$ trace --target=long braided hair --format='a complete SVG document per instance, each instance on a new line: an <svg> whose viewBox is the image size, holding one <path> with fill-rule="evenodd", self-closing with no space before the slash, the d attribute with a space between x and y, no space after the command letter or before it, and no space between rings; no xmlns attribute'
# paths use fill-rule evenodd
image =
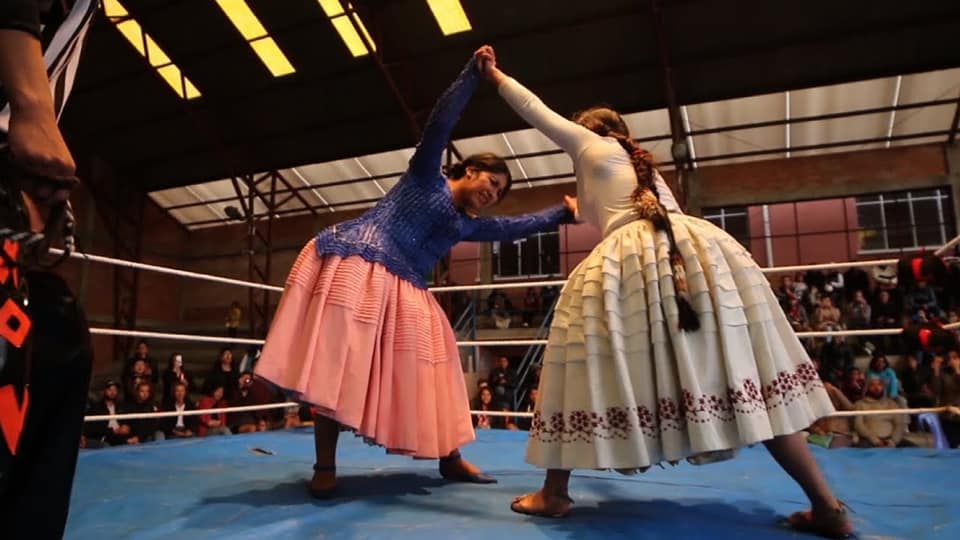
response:
<svg viewBox="0 0 960 540"><path fill-rule="evenodd" d="M619 113L607 107L597 106L575 114L573 120L601 136L607 136L615 138L629 156L637 176L637 186L632 195L632 199L639 217L652 221L655 231L661 231L666 234L669 242L669 252L679 317L678 324L682 331L697 331L700 327L699 317L691 305L683 258L677 245L668 212L661 202L656 183L657 171L651 154L642 148L629 137L629 130Z"/></svg>

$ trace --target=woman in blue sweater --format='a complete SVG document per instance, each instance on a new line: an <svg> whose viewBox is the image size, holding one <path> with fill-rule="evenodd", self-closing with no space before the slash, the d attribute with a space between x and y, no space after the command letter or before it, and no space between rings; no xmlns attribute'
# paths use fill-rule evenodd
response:
<svg viewBox="0 0 960 540"><path fill-rule="evenodd" d="M478 217L477 213L498 203L510 191L511 175L504 161L493 154L473 155L441 174L441 160L456 121L480 82L474 57L438 101L427 122L421 140L401 181L376 206L358 218L324 229L303 248L291 271L256 370L259 375L318 407L315 435L317 457L309 492L317 497L329 496L335 488L335 449L340 430L350 430L390 452L420 458L440 458L440 473L447 479L479 483L496 482L459 456L459 447L475 439L455 335L442 309L427 289L425 277L440 257L459 241L503 241L517 239L573 221L577 200L567 197L565 204L520 217Z"/></svg>

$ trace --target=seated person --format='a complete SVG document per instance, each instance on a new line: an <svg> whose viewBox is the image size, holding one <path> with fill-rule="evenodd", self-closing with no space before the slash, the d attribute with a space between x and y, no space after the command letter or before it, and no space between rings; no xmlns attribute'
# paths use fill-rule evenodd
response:
<svg viewBox="0 0 960 540"><path fill-rule="evenodd" d="M164 433L169 438L186 438L196 436L199 420L197 415L187 416L183 416L169 417L161 419ZM196 406L190 401L187 395L187 385L182 382L173 384L172 391L172 399L166 401L163 411L178 412L191 411L196 410Z"/></svg>
<svg viewBox="0 0 960 540"><path fill-rule="evenodd" d="M85 424L84 433L87 447L114 446L129 444L134 444L139 441L131 432L129 421L119 421L114 419L109 421L89 422ZM105 383L103 391L103 397L101 401L92 405L87 412L87 416L115 415L127 412L118 402L120 386L117 382L110 380Z"/></svg>
<svg viewBox="0 0 960 540"><path fill-rule="evenodd" d="M513 421L508 421L508 417L498 415L496 416L490 416L481 414L472 416L475 429L509 429ZM473 410L482 411L499 412L510 411L503 404L499 404L494 401L493 394L489 388L483 388L480 392L480 396L474 405ZM516 429L515 425L512 429Z"/></svg>
<svg viewBox="0 0 960 540"><path fill-rule="evenodd" d="M809 430L808 442L827 448L842 448L856 445L859 437L853 428L853 419L849 417L825 417L814 423ZM841 411L853 410L854 406L838 388L829 382L824 382L824 386L836 410Z"/></svg>
<svg viewBox="0 0 960 540"><path fill-rule="evenodd" d="M264 416L258 411L230 413L228 417L228 425L233 433L250 433L258 431L258 422ZM264 404L259 402L250 390L253 384L253 377L252 373L243 373L238 380L238 387L235 398L231 404L231 406L239 407Z"/></svg>
<svg viewBox="0 0 960 540"><path fill-rule="evenodd" d="M227 426L227 417L226 413L200 414L197 431L199 436L218 435L228 435L233 434ZM228 407L223 398L224 388L218 384L213 384L208 394L201 399L198 404L198 409L202 410Z"/></svg>
<svg viewBox="0 0 960 540"><path fill-rule="evenodd" d="M164 440L165 436L160 423L160 419L154 418L142 418L130 420L131 432L138 440L141 443ZM151 384L147 382L142 382L136 386L136 396L133 402L128 405L126 413L150 413L157 412L158 409L153 400L153 393Z"/></svg>
<svg viewBox="0 0 960 540"><path fill-rule="evenodd" d="M879 416L857 416L854 422L854 426L860 440L858 445L862 447L887 448L902 446L914 446L904 439L907 425L906 417L902 414L891 414ZM886 396L885 384L882 379L875 377L868 379L865 397L854 404L854 410L862 411L895 409L899 407L896 401Z"/></svg>
<svg viewBox="0 0 960 540"><path fill-rule="evenodd" d="M902 386L901 390L911 408L919 408L932 407L936 405L936 395L933 389L932 382L933 373L930 365L925 365L921 363L916 353L911 353L906 356L906 364L899 376ZM943 363L943 357L939 355L941 360L933 362Z"/></svg>
<svg viewBox="0 0 960 540"><path fill-rule="evenodd" d="M863 397L865 390L865 376L859 368L855 367L850 367L846 372L840 387L841 390L845 396L851 403L855 403Z"/></svg>

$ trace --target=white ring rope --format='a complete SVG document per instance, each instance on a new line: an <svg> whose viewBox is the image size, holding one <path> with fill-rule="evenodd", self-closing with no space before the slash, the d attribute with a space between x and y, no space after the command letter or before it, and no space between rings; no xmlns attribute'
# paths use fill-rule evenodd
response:
<svg viewBox="0 0 960 540"><path fill-rule="evenodd" d="M875 266L885 266L896 265L900 259L876 259L878 260L860 261L854 261L835 263L827 263L771 267L760 267L761 271L766 274L789 273L816 270L843 269L856 267Z"/></svg>
<svg viewBox="0 0 960 540"><path fill-rule="evenodd" d="M119 336L215 343L232 343L254 345L263 345L266 340L245 338L234 338L223 336L214 336L127 330L98 327L90 328L90 334ZM847 330L796 332L795 335L800 338L808 338L838 336L872 336L897 335L902 333L904 329L896 328L883 329ZM514 340L467 340L457 341L457 345L462 347L495 346L524 346L547 345L549 341L544 339L518 339ZM941 328L949 330L960 328L960 323L950 323Z"/></svg>
<svg viewBox="0 0 960 540"><path fill-rule="evenodd" d="M265 340L257 339L170 333L124 330L96 327L90 329L90 333L96 335L106 335L199 342L216 343L232 343L254 345L263 345ZM802 338L837 336L871 336L894 335L902 333L903 329L851 330L796 332L797 337ZM483 346L487 347L504 346L526 346L547 345L549 340L541 339L517 339L515 340L467 340L457 341L457 345L461 347L476 347ZM958 328L958 322L942 327L946 329Z"/></svg>
<svg viewBox="0 0 960 540"><path fill-rule="evenodd" d="M244 412L297 407L299 408L301 404L292 402L279 403L207 409L186 410L181 412L175 411L169 411L142 413L114 414L115 415L94 415L85 417L83 421L90 422L116 420L128 420L158 418L167 418L181 416L197 416L207 414L214 414Z"/></svg>
<svg viewBox="0 0 960 540"><path fill-rule="evenodd" d="M136 331L108 328L104 328L94 327L89 329L90 333L94 335L102 335L123 336L141 338L161 339L198 342L221 343L232 343L254 345L262 345L266 340L245 338L233 338L226 336L212 336L156 332L144 331Z"/></svg>
<svg viewBox="0 0 960 540"><path fill-rule="evenodd" d="M952 239L942 246L933 253L938 256L944 256L949 250L953 248L958 244L960 244L960 235L957 235Z"/></svg>
<svg viewBox="0 0 960 540"><path fill-rule="evenodd" d="M115 265L173 275L276 292L282 292L284 287L224 277L211 274L187 271L174 268L130 261L74 251L69 257L88 261ZM839 269L855 267L885 266L897 264L898 259L877 259L871 260L774 267L760 267L762 273L780 273L824 269ZM443 292L468 291L533 287L561 286L567 282L561 279L544 281L496 283L472 285L431 287L429 290L436 293ZM941 254L960 242L960 235L939 249L936 253ZM64 251L50 247L50 254L62 255Z"/></svg>
<svg viewBox="0 0 960 540"><path fill-rule="evenodd" d="M83 421L90 422L117 420L129 420L159 418L166 418L182 416L196 416L210 414L230 413L300 407L305 405L297 402L269 403L268 404L183 411L170 411L86 416ZM960 407L952 406L942 406L929 408L873 410L861 411L839 411L827 416L834 417L875 416L897 414L948 413L960 416ZM526 412L488 411L470 410L471 415L483 415L493 417L509 417L532 418L534 413Z"/></svg>
<svg viewBox="0 0 960 540"><path fill-rule="evenodd" d="M200 273L182 270L175 268L136 262L74 251L70 255L70 257L88 261L108 264L172 275L247 287L278 292L283 292L283 287L223 277L210 274ZM63 254L63 250L55 248L50 248L49 253L59 256Z"/></svg>

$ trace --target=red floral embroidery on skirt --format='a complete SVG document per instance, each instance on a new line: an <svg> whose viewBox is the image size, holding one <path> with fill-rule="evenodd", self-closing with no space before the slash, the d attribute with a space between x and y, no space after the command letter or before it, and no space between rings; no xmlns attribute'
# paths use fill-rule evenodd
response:
<svg viewBox="0 0 960 540"><path fill-rule="evenodd" d="M695 396L683 389L680 402L670 397L659 398L655 413L645 406L625 407L610 407L601 412L578 410L552 413L546 418L539 411L535 412L530 429L530 436L542 442L591 442L596 439L627 439L639 428L645 437L658 438L661 433L671 430L685 431L687 424L704 424L714 422L734 422L739 415L751 415L789 405L811 393L814 389L822 388L822 383L814 367L810 363L799 365L795 372L782 371L768 384L762 387L754 380L746 379L739 388L729 388L726 396L708 395Z"/></svg>

